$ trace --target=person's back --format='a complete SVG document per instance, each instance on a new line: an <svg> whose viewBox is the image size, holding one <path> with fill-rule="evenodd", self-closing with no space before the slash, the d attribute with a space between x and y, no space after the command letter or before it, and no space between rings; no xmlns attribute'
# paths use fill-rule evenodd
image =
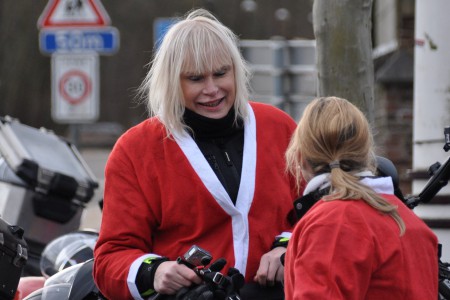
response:
<svg viewBox="0 0 450 300"><path fill-rule="evenodd" d="M392 178L376 176L375 169L376 160L373 151L373 141L368 122L360 110L346 100L334 97L317 98L307 106L286 154L289 170L296 177L298 182L307 182L304 194L296 203L302 204L308 197L318 200L299 220L291 236L285 258L285 295L287 300L300 299L384 299L438 299L438 246L436 236L420 218L394 195Z"/></svg>
<svg viewBox="0 0 450 300"><path fill-rule="evenodd" d="M398 226L390 217L379 213L361 200L347 201L336 200L332 201L319 201L300 221L293 233L291 240L299 240L299 243L291 244L285 261L287 278L285 284L287 299L317 299L318 295L327 299L432 299L437 293L437 242L436 237L423 221L419 218L393 195L382 195L392 203L398 206L399 213L405 222L406 232L400 237ZM310 269L307 276L301 274ZM292 278L300 278L293 282Z"/></svg>

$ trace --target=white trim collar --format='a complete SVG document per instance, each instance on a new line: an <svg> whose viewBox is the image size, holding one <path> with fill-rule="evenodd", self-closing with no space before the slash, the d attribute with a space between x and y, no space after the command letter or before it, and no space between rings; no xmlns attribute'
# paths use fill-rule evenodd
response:
<svg viewBox="0 0 450 300"><path fill-rule="evenodd" d="M245 274L248 255L249 239L249 234L248 215L253 199L255 190L256 168L257 145L256 136L256 119L253 110L249 104L247 104L249 114L244 123L244 143L242 168L240 185L236 201L236 205L234 205L231 199L195 142L190 135L186 134L178 133L173 134L175 140L183 152L193 168L207 189L222 208L232 218L233 242L235 258L235 266L241 273Z"/></svg>
<svg viewBox="0 0 450 300"><path fill-rule="evenodd" d="M369 176L374 176L372 172L368 171L363 171L354 175L358 176L362 176L361 183L371 188L376 192L380 194L394 194L394 189L392 179L391 177L366 177ZM308 183L304 191L304 195L319 189L323 189L331 185L329 179L330 173L325 173L314 177Z"/></svg>

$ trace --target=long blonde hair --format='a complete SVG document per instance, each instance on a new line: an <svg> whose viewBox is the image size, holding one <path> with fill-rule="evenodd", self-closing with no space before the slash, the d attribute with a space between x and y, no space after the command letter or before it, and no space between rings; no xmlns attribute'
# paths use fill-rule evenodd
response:
<svg viewBox="0 0 450 300"><path fill-rule="evenodd" d="M165 35L153 58L149 72L140 87L141 94L146 96L147 106L150 114L158 117L165 126L168 134L175 131L181 133L187 128L183 121L183 115L185 108L183 95L180 83L180 74L188 72L201 74L207 72L211 72L225 65L232 65L234 69L236 89L236 94L234 106L237 118L245 119L247 115L247 103L249 95L249 84L250 72L238 48L238 38L232 31L217 20L211 13L203 9L198 9L191 12L183 19L172 25Z"/></svg>
<svg viewBox="0 0 450 300"><path fill-rule="evenodd" d="M304 183L302 168L306 164L311 168L314 175L330 172L330 180L331 186L330 193L322 199L326 201L338 199L361 199L377 210L392 216L399 226L401 235L405 230L405 224L397 212L397 208L370 188L360 182L360 178L353 174L366 170L376 171L376 161L373 146L373 138L369 124L363 113L354 105L347 100L336 97L322 97L314 100L306 107L292 138L286 153L287 169L296 179L298 186ZM329 163L338 162L340 167L336 168L330 168Z"/></svg>

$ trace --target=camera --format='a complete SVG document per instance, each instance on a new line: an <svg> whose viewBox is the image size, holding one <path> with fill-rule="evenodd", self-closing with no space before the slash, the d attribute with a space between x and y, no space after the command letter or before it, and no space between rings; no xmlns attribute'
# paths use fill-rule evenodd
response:
<svg viewBox="0 0 450 300"><path fill-rule="evenodd" d="M196 245L194 245L182 256L178 257L177 262L183 264L184 264L193 269L194 268L208 265L211 261L212 259L212 255L207 251L201 248Z"/></svg>

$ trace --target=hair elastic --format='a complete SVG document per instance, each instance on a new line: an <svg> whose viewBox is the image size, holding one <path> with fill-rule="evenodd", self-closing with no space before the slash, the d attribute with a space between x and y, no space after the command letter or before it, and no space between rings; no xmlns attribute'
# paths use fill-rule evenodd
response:
<svg viewBox="0 0 450 300"><path fill-rule="evenodd" d="M330 162L329 165L330 169L339 168L340 168L340 162L337 160Z"/></svg>

